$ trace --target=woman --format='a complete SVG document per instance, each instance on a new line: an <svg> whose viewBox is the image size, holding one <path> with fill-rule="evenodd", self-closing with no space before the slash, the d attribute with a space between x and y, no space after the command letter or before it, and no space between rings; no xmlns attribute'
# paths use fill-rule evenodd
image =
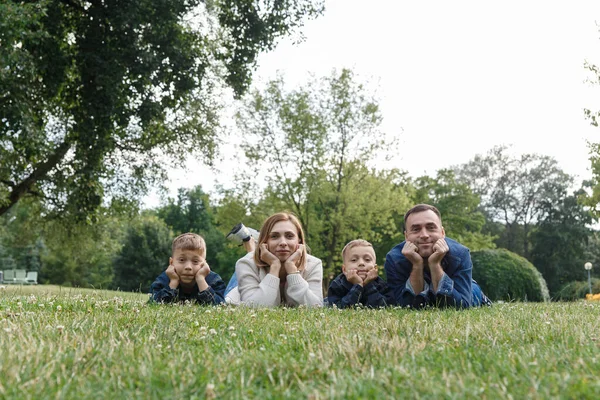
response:
<svg viewBox="0 0 600 400"><path fill-rule="evenodd" d="M235 290L239 291L239 303L247 305L272 307L280 305L295 306L301 305L312 306L321 306L323 302L322 283L322 261L306 253L304 233L300 223L294 215L282 212L273 215L266 220L261 227L256 250L248 254L236 263L235 273L238 281L238 286ZM231 293L228 297L237 299L237 294ZM230 301L237 304L238 301Z"/></svg>

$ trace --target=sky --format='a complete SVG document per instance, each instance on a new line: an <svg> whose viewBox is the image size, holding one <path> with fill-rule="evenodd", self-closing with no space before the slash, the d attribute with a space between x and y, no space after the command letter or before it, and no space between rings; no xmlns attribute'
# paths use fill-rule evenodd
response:
<svg viewBox="0 0 600 400"><path fill-rule="evenodd" d="M359 80L378 96L383 118L381 131L400 137L398 155L389 166L381 162L381 168L398 167L414 177L425 175L434 176L438 169L464 163L498 145L510 145L514 154L535 153L554 157L565 172L573 176L575 185L590 177L587 141L600 141L600 128L592 127L584 117L583 108L600 109L600 88L586 81L593 76L584 68L584 60L600 65L600 1L513 1L485 1L326 0L324 15L306 24L302 31L306 39L298 44L294 38L282 39L274 51L260 55L253 82L259 87L280 72L291 87L307 82L310 73L320 76L330 75L333 69L352 68ZM201 184L206 191L211 191L217 182L230 187L235 156L232 143L224 145L224 159L213 171L190 159L187 170L171 170L171 196L179 188ZM157 205L160 200L155 194L146 203L150 206Z"/></svg>

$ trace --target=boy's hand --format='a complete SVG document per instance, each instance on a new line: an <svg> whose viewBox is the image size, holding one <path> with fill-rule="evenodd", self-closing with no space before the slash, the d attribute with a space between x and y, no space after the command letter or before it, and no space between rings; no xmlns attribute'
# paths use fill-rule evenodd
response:
<svg viewBox="0 0 600 400"><path fill-rule="evenodd" d="M348 270L344 273L348 281L353 284L357 284L363 286L363 280L358 274L356 269L352 269Z"/></svg>
<svg viewBox="0 0 600 400"><path fill-rule="evenodd" d="M404 255L413 266L416 265L423 265L423 259L418 253L418 248L415 244L410 241L406 241L404 246L402 250L402 254Z"/></svg>
<svg viewBox="0 0 600 400"><path fill-rule="evenodd" d="M364 284L365 286L369 283L377 279L378 275L378 267L376 266L369 271L368 271L367 275L364 280Z"/></svg>
<svg viewBox="0 0 600 400"><path fill-rule="evenodd" d="M201 276L205 278L207 277L211 270L209 266L205 260L200 263L200 266L195 276L196 276L197 279L200 275Z"/></svg>
<svg viewBox="0 0 600 400"><path fill-rule="evenodd" d="M199 289L199 291L203 291L207 289L209 287L206 281L206 278L210 272L210 268L208 264L204 259L200 264L200 266L197 271L195 275L195 279Z"/></svg>
<svg viewBox="0 0 600 400"><path fill-rule="evenodd" d="M174 265L170 264L169 265L166 271L167 276L170 280L169 287L172 289L176 289L179 285L179 275L176 273Z"/></svg>

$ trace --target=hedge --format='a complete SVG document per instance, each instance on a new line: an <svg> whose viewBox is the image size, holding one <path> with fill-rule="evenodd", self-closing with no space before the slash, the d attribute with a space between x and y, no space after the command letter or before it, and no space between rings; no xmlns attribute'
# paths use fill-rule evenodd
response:
<svg viewBox="0 0 600 400"><path fill-rule="evenodd" d="M586 279L586 281L576 281L570 282L566 284L559 290L554 299L554 300L567 301L572 301L580 299L584 299L589 292L589 283ZM600 279L592 278L592 293L595 294L600 293Z"/></svg>
<svg viewBox="0 0 600 400"><path fill-rule="evenodd" d="M549 301L549 294L546 282L539 271L526 259L505 249L495 249L472 252L473 270L473 277L481 287L484 293L493 301L543 301Z"/></svg>

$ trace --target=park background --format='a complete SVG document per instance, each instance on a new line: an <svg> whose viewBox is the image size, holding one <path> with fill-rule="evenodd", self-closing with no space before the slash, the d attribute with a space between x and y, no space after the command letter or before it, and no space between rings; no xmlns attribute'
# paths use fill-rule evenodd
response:
<svg viewBox="0 0 600 400"><path fill-rule="evenodd" d="M596 128L599 33L594 18L600 11L595 1L569 5L541 2L482 5L476 2L420 4L377 2L283 2L296 13L254 7L254 2L186 3L169 18L160 19L153 1L140 2L127 22L117 9L82 2L4 3L3 60L3 100L0 251L0 268L38 271L39 283L146 292L152 280L167 266L171 239L181 232L197 232L207 238L209 266L227 281L243 251L224 237L238 221L258 229L267 215L285 209L298 215L306 231L311 252L325 262L325 284L340 271L340 251L346 242L359 236L373 242L381 266L389 249L403 240L402 216L411 205L425 201L440 208L447 235L466 244L480 260L501 259L498 269L513 262L542 274L541 297L505 286L495 299L577 299L589 290L584 264L600 265L597 225L598 182ZM476 266L475 273L488 293L493 291L486 279L514 274ZM599 292L597 268L591 269L593 291ZM126 44L132 32L142 40ZM182 24L176 12L188 12ZM102 25L116 27L106 34Z"/></svg>

